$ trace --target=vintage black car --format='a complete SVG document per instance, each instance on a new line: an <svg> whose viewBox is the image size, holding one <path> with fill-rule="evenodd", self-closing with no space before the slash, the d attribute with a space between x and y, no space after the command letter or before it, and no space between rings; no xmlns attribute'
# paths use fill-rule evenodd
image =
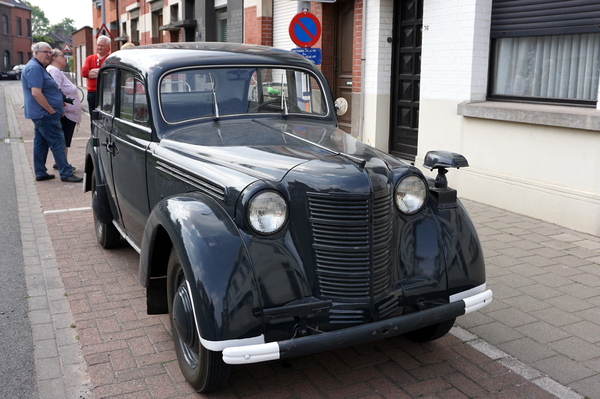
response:
<svg viewBox="0 0 600 399"><path fill-rule="evenodd" d="M283 359L404 334L417 341L435 340L448 332L456 318L491 303L492 293L486 287L484 260L477 234L467 212L445 179L449 168L469 166L464 156L436 150L428 154L424 165L438 175L427 179L418 168L360 142L337 127L336 105L326 80L312 62L296 54L267 47L225 43L180 43L139 47L116 52L107 59L100 72L92 136L87 144L84 190L91 191L97 241L105 248L117 246L123 237L140 254L139 281L147 290L148 314L169 313L178 360L184 376L197 391L206 392L220 387L227 381L230 365Z"/></svg>

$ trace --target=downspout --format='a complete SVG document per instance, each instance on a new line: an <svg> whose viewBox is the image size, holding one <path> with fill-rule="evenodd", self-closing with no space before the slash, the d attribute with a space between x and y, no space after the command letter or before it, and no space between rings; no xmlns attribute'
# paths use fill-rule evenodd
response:
<svg viewBox="0 0 600 399"><path fill-rule="evenodd" d="M365 92L366 84L365 86L366 56L366 41L367 33L366 35L367 19L367 4L368 0L363 0L363 12L362 29L361 70L361 90L359 104L359 118L358 137L359 141L363 142L364 136L364 131L363 133L364 126L365 104Z"/></svg>

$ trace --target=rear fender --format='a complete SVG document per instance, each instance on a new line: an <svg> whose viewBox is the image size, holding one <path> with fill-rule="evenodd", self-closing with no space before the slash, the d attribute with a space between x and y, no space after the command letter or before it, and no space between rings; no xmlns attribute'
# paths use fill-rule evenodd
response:
<svg viewBox="0 0 600 399"><path fill-rule="evenodd" d="M84 170L84 192L93 190L92 183L92 175L95 175L96 189L92 194L92 209L97 220L106 224L111 224L115 218L112 210L117 208L111 205L111 198L108 191L107 180L102 167L100 157L97 156L97 148L92 145L92 138L87 143L87 155Z"/></svg>
<svg viewBox="0 0 600 399"><path fill-rule="evenodd" d="M148 288L148 303L153 300L152 295L158 295L150 289L154 284L150 282L157 279L166 280L166 261L171 247L165 248L164 241L170 241L178 254L191 290L196 322L203 340L218 341L260 336L263 330L260 297L253 267L246 248L237 228L230 217L216 201L202 194L191 193L168 198L157 205L153 210L146 225L141 247L140 268L139 278L142 285Z"/></svg>

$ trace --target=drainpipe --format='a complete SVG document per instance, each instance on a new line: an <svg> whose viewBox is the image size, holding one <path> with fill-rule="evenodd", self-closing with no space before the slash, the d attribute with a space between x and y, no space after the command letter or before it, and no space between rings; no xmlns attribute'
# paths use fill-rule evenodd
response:
<svg viewBox="0 0 600 399"><path fill-rule="evenodd" d="M363 127L364 129L365 101L365 91L366 85L365 86L366 57L366 41L367 33L366 35L367 19L367 4L368 0L363 0L363 9L362 32L362 38L361 61L361 89L359 105L359 118L358 137L359 141L363 142L364 136Z"/></svg>

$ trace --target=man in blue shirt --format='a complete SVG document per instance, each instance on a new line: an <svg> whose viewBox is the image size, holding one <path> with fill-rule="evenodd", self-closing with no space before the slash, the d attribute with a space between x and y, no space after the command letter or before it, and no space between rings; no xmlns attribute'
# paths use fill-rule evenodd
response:
<svg viewBox="0 0 600 399"><path fill-rule="evenodd" d="M41 181L55 178L54 174L48 174L45 166L49 148L51 150L63 182L82 182L82 178L75 176L72 172L72 167L68 164L65 151L65 140L60 120L64 106L62 93L50 75L45 68L51 61L51 48L49 44L44 42L39 42L32 46L33 57L23 69L21 78L24 96L24 109L25 117L32 120L35 128L33 153L34 161L34 169L37 181Z"/></svg>

